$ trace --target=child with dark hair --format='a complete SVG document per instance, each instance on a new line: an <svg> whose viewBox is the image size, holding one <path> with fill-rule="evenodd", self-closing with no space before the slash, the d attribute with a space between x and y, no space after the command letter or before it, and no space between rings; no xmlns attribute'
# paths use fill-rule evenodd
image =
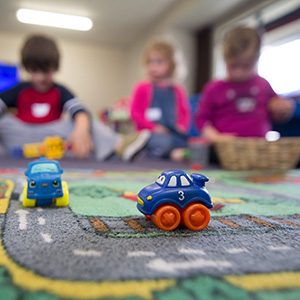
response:
<svg viewBox="0 0 300 300"><path fill-rule="evenodd" d="M21 54L22 65L28 73L30 80L27 82L22 82L9 90L0 94L0 115L3 115L0 121L0 137L5 147L8 151L21 146L26 143L39 142L43 140L46 136L58 135L67 140L71 148L72 154L76 157L81 158L88 157L93 150L97 159L104 160L114 152L120 154L124 159L128 160L146 143L148 136L146 132L127 138L121 137L99 122L92 122L89 114L87 110L74 94L65 87L59 84L54 81L54 75L58 71L60 62L60 55L55 41L45 36L39 35L35 35L28 38L22 47ZM68 112L73 122L61 120L62 112ZM15 117L5 113L8 108L16 108L16 113Z"/></svg>

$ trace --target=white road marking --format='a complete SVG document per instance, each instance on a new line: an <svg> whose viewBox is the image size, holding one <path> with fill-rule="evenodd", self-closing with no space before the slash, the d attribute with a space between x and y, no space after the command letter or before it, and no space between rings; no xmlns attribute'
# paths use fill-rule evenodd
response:
<svg viewBox="0 0 300 300"><path fill-rule="evenodd" d="M46 219L42 217L39 217L38 220L39 225L45 225L46 221Z"/></svg>
<svg viewBox="0 0 300 300"><path fill-rule="evenodd" d="M18 200L21 202L23 202L23 187L21 191L20 191ZM27 182L26 180L18 180L20 184L20 186L24 187Z"/></svg>
<svg viewBox="0 0 300 300"><path fill-rule="evenodd" d="M190 261L178 262L167 262L162 259L155 259L145 265L149 268L157 271L171 273L175 273L180 270L200 269L203 268L215 268L219 270L230 267L233 265L231 263L227 261L215 260L199 259Z"/></svg>
<svg viewBox="0 0 300 300"><path fill-rule="evenodd" d="M45 209L38 207L40 208L37 208L38 213L39 212L43 212L44 210Z"/></svg>
<svg viewBox="0 0 300 300"><path fill-rule="evenodd" d="M182 248L178 249L179 252L185 254L194 254L205 255L205 252L204 251L199 249L185 248Z"/></svg>
<svg viewBox="0 0 300 300"><path fill-rule="evenodd" d="M20 193L18 200L21 202L23 202L23 193Z"/></svg>
<svg viewBox="0 0 300 300"><path fill-rule="evenodd" d="M43 238L46 243L50 243L54 241L53 240L50 234L45 233L41 233L42 238Z"/></svg>
<svg viewBox="0 0 300 300"><path fill-rule="evenodd" d="M154 252L148 251L135 251L133 252L128 252L128 257L141 257L145 256L152 257L156 255Z"/></svg>
<svg viewBox="0 0 300 300"><path fill-rule="evenodd" d="M286 251L291 249L291 247L284 245L279 246L281 245L277 246L269 246L268 249L272 251Z"/></svg>
<svg viewBox="0 0 300 300"><path fill-rule="evenodd" d="M27 218L26 216L30 213L26 210L20 209L15 212L19 217L19 229L22 230L26 230L27 228Z"/></svg>
<svg viewBox="0 0 300 300"><path fill-rule="evenodd" d="M249 251L245 248L229 248L231 249L226 249L226 252L232 254L236 254L246 252L247 252Z"/></svg>
<svg viewBox="0 0 300 300"><path fill-rule="evenodd" d="M103 254L99 251L93 250L86 250L74 249L73 251L74 255L79 256L93 257L96 256L94 257L99 257Z"/></svg>

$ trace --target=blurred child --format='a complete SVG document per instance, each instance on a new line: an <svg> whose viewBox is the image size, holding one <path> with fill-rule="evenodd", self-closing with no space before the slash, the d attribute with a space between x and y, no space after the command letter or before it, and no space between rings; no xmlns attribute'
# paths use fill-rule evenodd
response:
<svg viewBox="0 0 300 300"><path fill-rule="evenodd" d="M179 85L175 84L173 77L176 68L174 48L168 43L163 41L155 41L146 50L144 54L144 60L149 80L138 83L134 89L132 99L131 116L137 130L148 129L153 133L147 145L147 149L150 156L160 158L170 158L177 161L182 160L187 146L187 131L189 126L190 116L189 107L184 89Z"/></svg>
<svg viewBox="0 0 300 300"><path fill-rule="evenodd" d="M227 74L226 78L222 80L216 80L208 83L204 90L202 99L199 105L196 117L196 125L203 135L213 142L230 139L235 136L250 137L264 137L267 131L271 129L270 115L278 119L287 119L292 115L293 109L293 102L278 97L268 82L257 74L257 62L260 54L261 40L255 29L244 27L237 27L226 34L223 46L223 54L226 66Z"/></svg>
<svg viewBox="0 0 300 300"><path fill-rule="evenodd" d="M12 150L19 147L26 143L40 142L47 136L58 135L65 139L71 147L72 154L76 157L84 158L89 156L94 149L96 159L103 160L114 152L118 153L126 160L130 160L131 156L142 147L149 137L144 133L128 139L122 138L100 123L91 121L90 115L86 109L73 94L68 89L54 81L54 75L59 70L60 55L56 43L48 37L36 35L28 38L23 46L21 53L22 64L29 76L29 81L20 83L11 89L0 94L0 139L8 151ZM67 112L70 114L72 121L61 120L62 112ZM15 108L16 112L15 116L5 113L8 108ZM129 152L127 147L130 146Z"/></svg>

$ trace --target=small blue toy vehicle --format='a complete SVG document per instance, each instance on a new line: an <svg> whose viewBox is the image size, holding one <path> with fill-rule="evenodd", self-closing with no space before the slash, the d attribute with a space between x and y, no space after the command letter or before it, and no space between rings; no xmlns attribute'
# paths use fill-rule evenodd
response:
<svg viewBox="0 0 300 300"><path fill-rule="evenodd" d="M68 187L67 183L61 180L61 175L63 171L58 161L53 160L49 160L45 158L41 158L29 163L25 174L27 177L27 183L23 190L23 200L22 202L24 207L44 206L51 205L54 201L56 204L56 206L61 207L69 205L69 198Z"/></svg>
<svg viewBox="0 0 300 300"><path fill-rule="evenodd" d="M153 221L155 225L161 229L168 231L176 229L180 223L184 224L188 229L196 231L204 229L208 224L210 220L210 214L209 209L213 207L213 205L209 194L204 184L209 180L206 176L199 174L192 174L191 176L182 170L170 170L162 173L154 183L142 189L138 194L138 198L137 209Z"/></svg>

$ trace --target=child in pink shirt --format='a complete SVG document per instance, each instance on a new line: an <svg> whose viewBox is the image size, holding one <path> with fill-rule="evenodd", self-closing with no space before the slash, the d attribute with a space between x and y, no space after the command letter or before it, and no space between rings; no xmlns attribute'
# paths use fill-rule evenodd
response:
<svg viewBox="0 0 300 300"><path fill-rule="evenodd" d="M293 103L278 97L268 82L257 74L256 65L259 57L261 42L260 37L254 29L245 27L237 27L231 31L225 36L223 48L223 53L227 71L227 77L222 80L216 80L208 83L204 89L203 96L196 115L196 125L203 135L213 142L231 138L235 136L250 137L264 137L267 131L271 129L270 116L283 119L291 115L293 110Z"/></svg>
<svg viewBox="0 0 300 300"><path fill-rule="evenodd" d="M150 156L157 157L169 157L174 160L182 160L184 155L184 150L187 146L187 132L189 128L190 116L189 106L185 92L182 87L174 83L173 76L175 69L174 48L169 44L162 41L156 41L145 52L145 62L149 80L138 83L134 89L132 99L131 116L137 130L148 129L153 132L147 146Z"/></svg>

